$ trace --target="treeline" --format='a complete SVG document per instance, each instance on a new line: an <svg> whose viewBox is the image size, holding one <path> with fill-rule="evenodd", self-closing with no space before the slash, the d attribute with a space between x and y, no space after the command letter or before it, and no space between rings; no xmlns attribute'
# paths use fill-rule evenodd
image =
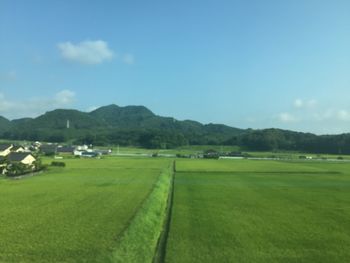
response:
<svg viewBox="0 0 350 263"><path fill-rule="evenodd" d="M65 142L70 142L76 144L110 145L133 146L137 146L154 149L157 148L173 148L185 145L216 145L221 144L232 136L225 134L209 134L205 132L201 133L185 133L178 131L172 131L168 129L161 130L157 129L97 129L93 130L87 129L60 129L62 130L46 129L31 130L29 129L19 129L5 132L0 135L1 138L9 140L18 140L41 141L62 143Z"/></svg>
<svg viewBox="0 0 350 263"><path fill-rule="evenodd" d="M179 121L170 117L163 117L156 115L146 108L142 106L132 106L120 107L116 105L110 105L99 108L89 113L75 110L67 110L59 109L48 112L36 118L24 118L10 121L4 118L0 118L0 137L11 140L22 140L39 141L83 143L101 145L119 144L120 145L131 145L149 148L171 148L183 145L194 144L219 144L229 139L234 135L244 132L244 130L218 124L210 124L204 125L198 122L188 120L184 121Z"/></svg>
<svg viewBox="0 0 350 263"><path fill-rule="evenodd" d="M172 131L168 129L163 130L155 129L98 129L94 130L80 129L65 129L59 130L44 129L40 130L14 130L10 132L4 132L1 137L10 140L26 140L37 141L60 142L70 142L76 144L110 145L133 146L138 146L146 148L173 148L186 145L235 145L240 146L242 150L259 151L295 151L315 153L346 154L350 154L350 134L332 135L323 135L319 136L311 133L303 133L277 129L253 130L249 130L240 134L230 135L226 133L214 132L187 132Z"/></svg>
<svg viewBox="0 0 350 263"><path fill-rule="evenodd" d="M185 145L235 145L240 146L242 150L267 151L297 151L315 153L350 154L350 134L318 136L310 133L303 133L277 129L254 130L250 129L245 130L218 124L210 124L204 125L198 122L189 120L180 121L170 117L163 117L156 115L148 109L142 106L132 106L120 107L116 105L108 105L88 113L76 110L67 110L59 109L48 112L36 118L24 118L10 121L0 116L0 138L11 140L22 140L56 142L60 143L65 142L77 144L137 146L148 148L172 148Z"/></svg>
<svg viewBox="0 0 350 263"><path fill-rule="evenodd" d="M225 142L230 145L237 145L246 150L263 151L296 151L314 153L344 154L350 154L350 134L332 135L317 135L309 133L304 133L275 129L267 129L263 130L252 130L239 136L233 136L229 141Z"/></svg>

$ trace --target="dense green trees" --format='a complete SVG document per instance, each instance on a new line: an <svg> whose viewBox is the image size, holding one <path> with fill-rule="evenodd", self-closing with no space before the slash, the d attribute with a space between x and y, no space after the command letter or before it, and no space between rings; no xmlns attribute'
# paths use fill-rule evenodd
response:
<svg viewBox="0 0 350 263"><path fill-rule="evenodd" d="M237 145L246 150L270 151L287 150L320 153L350 154L350 134L319 136L313 134L288 131L277 129L254 130L250 129L244 130L217 124L210 124L204 125L198 122L188 120L182 121L175 120L174 118L158 116L143 106L133 106L121 107L114 105L108 105L89 113L73 110L55 110L33 119L27 118L10 121L0 117L0 138L15 140L22 140L56 142L68 142L80 144L109 145L113 144L139 146L147 148L171 148L186 145ZM69 120L69 128L66 126Z"/></svg>
<svg viewBox="0 0 350 263"><path fill-rule="evenodd" d="M238 136L234 136L227 141L226 144L233 145L238 145L247 150L268 151L286 150L307 152L314 153L346 154L350 154L350 134L332 135L322 135L318 136L313 134L296 132L277 129L267 129L263 130L253 130Z"/></svg>
<svg viewBox="0 0 350 263"><path fill-rule="evenodd" d="M131 106L121 107L114 105L109 105L88 113L75 110L55 110L44 114L34 119L26 118L10 121L4 119L0 119L0 137L5 139L16 140L46 141L51 142L64 142L68 141L76 143L80 143L102 145L114 144L127 145L133 145L151 148L170 148L190 144L219 144L228 139L233 135L243 132L244 130L234 128L223 125L210 124L206 125L193 121L179 121L169 117L162 117L156 115L146 108L142 106Z"/></svg>

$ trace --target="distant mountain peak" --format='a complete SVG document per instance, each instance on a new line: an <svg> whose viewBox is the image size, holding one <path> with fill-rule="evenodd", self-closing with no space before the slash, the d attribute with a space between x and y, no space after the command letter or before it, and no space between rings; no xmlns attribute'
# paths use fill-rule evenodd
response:
<svg viewBox="0 0 350 263"><path fill-rule="evenodd" d="M89 113L90 116L97 118L106 122L110 126L122 127L139 126L140 123L147 119L152 118L156 116L152 111L143 106L129 106L121 107L114 104L110 104L112 105L103 106Z"/></svg>
<svg viewBox="0 0 350 263"><path fill-rule="evenodd" d="M95 109L90 112L90 113L93 112L104 109L105 110L109 109L110 110L117 109L121 108L117 105L115 104L111 104L103 106L102 106Z"/></svg>
<svg viewBox="0 0 350 263"><path fill-rule="evenodd" d="M90 112L85 112L73 109L56 109L45 113L33 119L25 118L18 120L9 121L5 119L0 120L0 136L4 136L7 130L6 137L9 138L51 141L80 140L88 140L85 138L90 138L88 141L99 139L105 142L118 142L127 141L128 143L137 145L147 141L153 145L162 137L166 138L176 144L186 144L191 141L196 144L208 142L213 143L226 140L237 134L244 132L244 130L234 128L223 125L204 125L198 122L189 120L183 121L178 121L171 117L163 117L155 114L145 106L138 105L120 106L113 104L100 107Z"/></svg>

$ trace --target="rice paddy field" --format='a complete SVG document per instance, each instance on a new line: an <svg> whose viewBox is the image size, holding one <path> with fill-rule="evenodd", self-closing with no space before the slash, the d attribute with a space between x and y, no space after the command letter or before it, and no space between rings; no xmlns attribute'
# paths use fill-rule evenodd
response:
<svg viewBox="0 0 350 263"><path fill-rule="evenodd" d="M104 263L123 262L349 262L350 252L350 162L304 161L176 159L176 173L173 173L173 158L135 158L114 156L100 159L62 159L67 164L65 168L51 167L42 174L15 180L0 176L0 262L100 262ZM44 159L49 164L53 159Z"/></svg>
<svg viewBox="0 0 350 263"><path fill-rule="evenodd" d="M174 195L171 223L166 253L166 262L189 262L348 262L350 254L350 163L306 162L295 162L244 160L178 160L176 169Z"/></svg>
<svg viewBox="0 0 350 263"><path fill-rule="evenodd" d="M0 178L0 262L112 262L112 257L121 235L128 226L133 217L152 190L163 168L169 164L169 160L159 159L143 159L110 158L101 160L93 159L65 159L66 168L52 168L40 175L17 180Z"/></svg>

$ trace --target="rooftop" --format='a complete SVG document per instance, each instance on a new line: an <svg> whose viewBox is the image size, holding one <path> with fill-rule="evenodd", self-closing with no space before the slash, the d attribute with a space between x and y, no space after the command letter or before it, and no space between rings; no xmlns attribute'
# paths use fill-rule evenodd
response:
<svg viewBox="0 0 350 263"><path fill-rule="evenodd" d="M0 144L0 151L3 151L11 147L13 145L11 144Z"/></svg>
<svg viewBox="0 0 350 263"><path fill-rule="evenodd" d="M30 153L14 152L11 153L7 156L9 157L7 157L10 162L19 162L23 160L29 155L31 155Z"/></svg>

